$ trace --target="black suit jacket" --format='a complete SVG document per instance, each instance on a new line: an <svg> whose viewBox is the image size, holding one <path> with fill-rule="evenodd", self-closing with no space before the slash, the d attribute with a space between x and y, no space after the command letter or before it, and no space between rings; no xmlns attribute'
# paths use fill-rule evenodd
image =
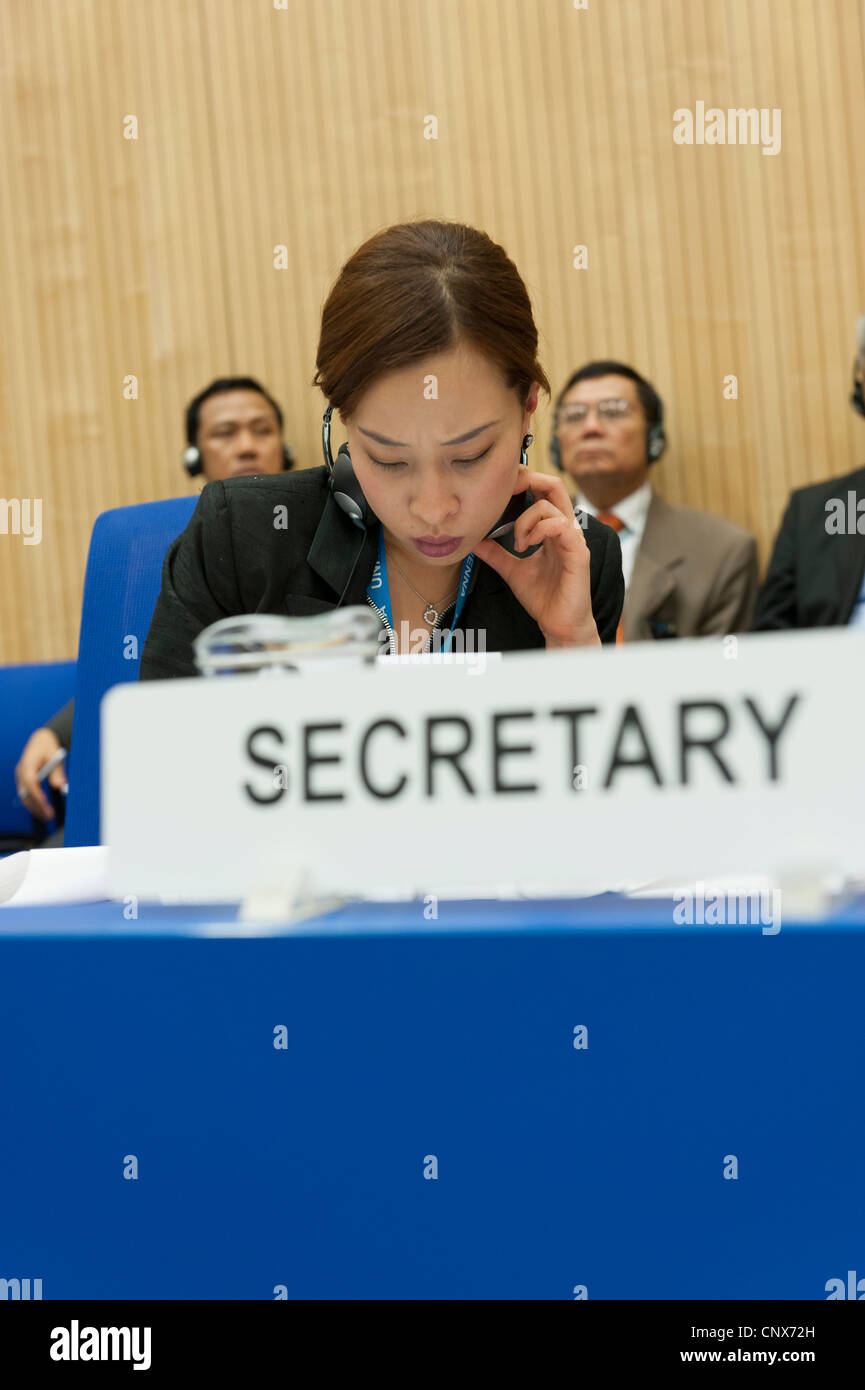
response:
<svg viewBox="0 0 865 1390"><path fill-rule="evenodd" d="M849 503L848 493L854 493L853 512L856 516L856 501L865 500L865 467L849 474L795 490L790 497L776 540L767 574L758 595L751 630L763 631L848 624L865 574L865 534L853 533L835 534L827 529L827 502L840 498L846 511Z"/></svg>
<svg viewBox="0 0 865 1390"><path fill-rule="evenodd" d="M223 617L262 612L296 616L322 613L341 605L362 604L377 556L378 525L364 532L356 528L330 495L325 466L295 473L241 478L207 484L186 529L170 547L164 562L161 589L142 654L140 679L196 676L191 643L204 628ZM475 579L462 611L457 630L486 629L486 651L507 651L545 647L542 631L494 570L479 560ZM602 642L614 642L624 596L619 538L613 530L589 517L585 536L590 549L591 593L594 617Z"/></svg>

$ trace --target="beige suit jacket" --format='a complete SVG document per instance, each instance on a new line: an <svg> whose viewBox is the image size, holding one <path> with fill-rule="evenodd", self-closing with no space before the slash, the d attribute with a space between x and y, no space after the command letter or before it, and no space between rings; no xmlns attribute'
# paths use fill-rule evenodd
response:
<svg viewBox="0 0 865 1390"><path fill-rule="evenodd" d="M626 642L664 636L724 635L748 629L756 596L758 568L756 540L749 532L725 518L667 502L653 493L624 606L624 634Z"/></svg>

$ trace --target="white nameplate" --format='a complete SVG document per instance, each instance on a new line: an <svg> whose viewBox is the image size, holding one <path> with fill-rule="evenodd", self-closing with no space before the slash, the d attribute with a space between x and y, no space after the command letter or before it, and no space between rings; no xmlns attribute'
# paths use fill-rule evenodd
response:
<svg viewBox="0 0 865 1390"><path fill-rule="evenodd" d="M235 900L304 870L311 890L322 895L475 894L510 884L538 897L677 876L683 881L711 874L794 874L808 871L860 875L865 869L865 743L861 720L865 637L840 630L636 644L620 648L510 654L486 665L448 665L152 682L116 687L103 702L103 839L111 848L111 887L116 896L194 895L200 901Z"/></svg>

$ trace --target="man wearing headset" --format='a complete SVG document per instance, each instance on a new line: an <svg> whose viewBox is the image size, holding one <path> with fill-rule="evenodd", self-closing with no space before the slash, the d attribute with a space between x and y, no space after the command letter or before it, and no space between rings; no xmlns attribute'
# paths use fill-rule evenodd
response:
<svg viewBox="0 0 865 1390"><path fill-rule="evenodd" d="M216 379L190 402L186 411L187 448L184 455L184 467L191 477L201 476L204 483L240 476L277 474L294 466L293 454L283 440L283 413L279 405L257 381L250 377Z"/></svg>
<svg viewBox="0 0 865 1390"><path fill-rule="evenodd" d="M758 596L751 630L766 631L842 625L865 630L865 466L846 475L793 490L776 538L767 574ZM865 315L858 320L858 346L850 402L857 414L865 416L863 377L865 373Z"/></svg>
<svg viewBox="0 0 865 1390"><path fill-rule="evenodd" d="M569 475L577 486L576 505L619 532L626 597L616 641L726 634L747 629L757 588L757 551L754 536L727 519L664 501L652 488L648 473L666 448L662 402L651 384L630 367L616 361L595 361L582 367L570 377L557 400L551 449L552 464Z"/></svg>
<svg viewBox="0 0 865 1390"><path fill-rule="evenodd" d="M202 484L242 476L276 474L294 467L294 457L283 439L283 410L258 381L250 377L217 378L190 401L185 413L186 445L182 464L190 478L200 478ZM19 798L35 818L45 823L56 815L37 773L62 748L70 750L75 702L71 700L28 739L14 772ZM48 786L61 794L66 791L66 771L63 761L47 775ZM59 843L59 836L51 836L50 844ZM57 804L62 814L62 802L58 796Z"/></svg>

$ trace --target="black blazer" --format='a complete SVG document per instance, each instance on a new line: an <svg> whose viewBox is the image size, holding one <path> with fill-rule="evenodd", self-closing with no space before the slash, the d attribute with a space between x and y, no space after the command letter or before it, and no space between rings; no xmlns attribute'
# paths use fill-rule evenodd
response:
<svg viewBox="0 0 865 1390"><path fill-rule="evenodd" d="M854 516L856 501L865 499L865 467L849 474L795 490L791 495L776 539L767 574L757 598L751 631L763 631L848 624L865 574L865 534L833 534L827 530L827 501L840 498L847 510L849 492L854 492Z"/></svg>
<svg viewBox="0 0 865 1390"><path fill-rule="evenodd" d="M246 477L206 485L186 530L171 544L163 564L162 585L141 658L140 679L195 676L191 642L203 629L220 618L261 612L296 616L323 613L342 605L361 604L377 558L378 525L362 533L336 504L329 491L326 466L286 474ZM494 570L479 560L457 629L486 629L486 651L507 651L545 647L542 631ZM590 570L593 613L602 642L614 642L624 597L619 538L612 529L588 516L585 534L591 555Z"/></svg>

